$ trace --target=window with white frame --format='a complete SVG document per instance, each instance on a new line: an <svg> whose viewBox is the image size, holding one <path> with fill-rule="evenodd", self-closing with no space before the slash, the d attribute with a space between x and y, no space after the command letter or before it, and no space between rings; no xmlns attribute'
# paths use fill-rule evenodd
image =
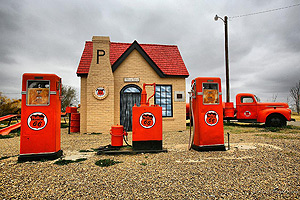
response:
<svg viewBox="0 0 300 200"><path fill-rule="evenodd" d="M156 85L155 101L155 105L156 104L162 107L162 116L165 117L173 117L173 113L172 96L172 86L170 85Z"/></svg>

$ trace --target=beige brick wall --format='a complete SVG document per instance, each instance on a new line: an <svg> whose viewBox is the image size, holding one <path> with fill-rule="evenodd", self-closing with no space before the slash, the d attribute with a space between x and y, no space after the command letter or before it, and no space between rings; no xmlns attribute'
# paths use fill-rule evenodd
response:
<svg viewBox="0 0 300 200"><path fill-rule="evenodd" d="M109 37L104 37L94 36L92 42L93 40L93 56L87 79L87 87L86 94L87 98L86 130L87 133L97 132L98 133L109 133L110 128L114 123L114 79L111 68L109 55L110 49L110 44ZM94 94L96 88L101 86L104 87L108 93L107 97L101 100L95 98L93 94ZM105 55L99 57L99 64L97 64L97 50L105 50Z"/></svg>
<svg viewBox="0 0 300 200"><path fill-rule="evenodd" d="M113 74L112 71L109 58L109 37L98 37L93 36L93 57L90 68L89 73L87 77L81 77L81 105L80 112L81 114L80 133L90 133L95 132L108 133L112 125L120 124L120 92L123 87L130 84L138 85L141 89L143 83L154 83L159 84L172 85L173 117L167 117L163 118L163 131L178 131L186 129L185 114L185 102L174 102L175 91L184 91L185 95L185 78L161 78L140 54L137 50L134 50L123 62ZM93 94L98 86L104 86L108 91L108 96L104 99L100 100L95 98ZM123 78L138 78L141 80L137 83L125 83ZM97 50L105 50L105 56L100 56L100 63L97 65ZM151 86L147 90L148 97L153 94L153 90ZM154 97L149 104L153 104Z"/></svg>
<svg viewBox="0 0 300 200"><path fill-rule="evenodd" d="M87 133L87 78L88 77L85 76L81 77L81 89L80 106L80 133Z"/></svg>
<svg viewBox="0 0 300 200"><path fill-rule="evenodd" d="M148 63L140 54L137 50L134 50L122 63L117 69L114 73L114 82L115 98L114 103L115 107L114 112L114 118L115 124L120 124L120 92L123 87L130 84L134 84L139 86L141 89L143 83L152 83L161 84L172 85L173 117L163 117L163 131L178 131L186 129L185 112L186 102L174 102L175 91L184 91L185 95L185 78L162 78L158 76L158 75ZM140 79L139 83L124 83L124 78L138 78ZM151 86L147 90L148 97L153 94L153 90ZM155 98L151 98L150 104L153 104Z"/></svg>

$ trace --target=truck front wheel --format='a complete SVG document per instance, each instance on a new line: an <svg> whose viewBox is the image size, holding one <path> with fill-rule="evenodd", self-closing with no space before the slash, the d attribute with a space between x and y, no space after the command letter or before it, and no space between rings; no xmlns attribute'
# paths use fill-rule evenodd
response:
<svg viewBox="0 0 300 200"><path fill-rule="evenodd" d="M268 116L266 120L266 123L265 123L267 127L279 127L286 126L287 123L285 118L282 116L278 114L275 114Z"/></svg>

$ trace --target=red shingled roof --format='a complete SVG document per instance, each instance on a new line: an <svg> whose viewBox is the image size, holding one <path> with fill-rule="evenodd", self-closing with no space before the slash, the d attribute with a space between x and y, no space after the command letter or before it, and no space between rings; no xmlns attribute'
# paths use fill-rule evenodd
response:
<svg viewBox="0 0 300 200"><path fill-rule="evenodd" d="M91 61L92 61L93 53L93 43L90 41L86 41L85 47L77 70L77 75L81 75L88 74Z"/></svg>
<svg viewBox="0 0 300 200"><path fill-rule="evenodd" d="M188 72L178 49L176 45L169 45L147 44L139 44L135 41L134 43L120 43L110 42L110 60L112 67L120 57L124 56L125 51L135 43L141 47L148 56L153 63L159 68L164 77L169 76L186 76L184 77L190 76ZM88 74L90 65L92 58L93 48L93 44L91 41L87 41L77 70L77 76Z"/></svg>

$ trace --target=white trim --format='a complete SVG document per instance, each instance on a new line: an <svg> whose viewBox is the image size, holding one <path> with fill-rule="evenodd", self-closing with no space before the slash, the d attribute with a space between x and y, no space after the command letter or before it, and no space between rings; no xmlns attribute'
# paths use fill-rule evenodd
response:
<svg viewBox="0 0 300 200"><path fill-rule="evenodd" d="M276 108L278 107L281 108L285 106L277 105L272 105L268 106L265 107L271 107Z"/></svg>

